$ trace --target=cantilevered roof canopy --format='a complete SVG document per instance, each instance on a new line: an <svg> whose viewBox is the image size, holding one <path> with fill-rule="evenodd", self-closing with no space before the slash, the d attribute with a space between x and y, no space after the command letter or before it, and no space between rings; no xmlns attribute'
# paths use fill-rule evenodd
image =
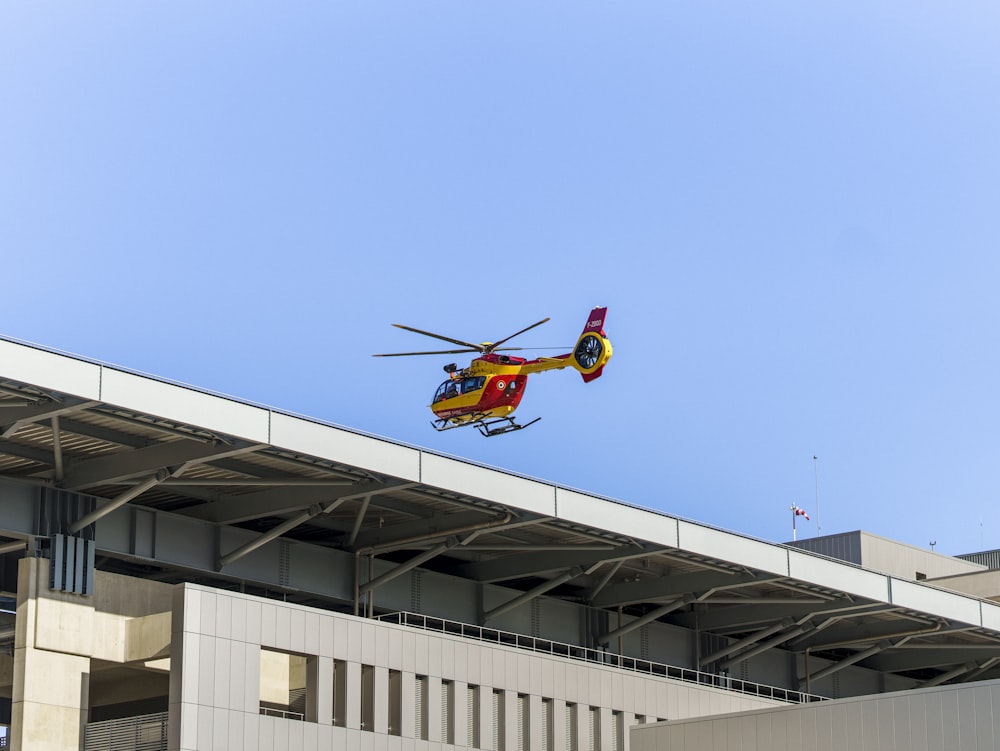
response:
<svg viewBox="0 0 1000 751"><path fill-rule="evenodd" d="M1000 605L730 532L273 409L18 342L0 338L0 554L18 553L33 539L56 533L90 537L107 561L168 580L197 575L288 588L301 597L344 602L337 578L322 570L274 582L252 562L280 542L303 544L302 566L323 569L326 554L375 556L391 565L373 579L356 585L356 599L419 565L483 583L500 583L521 594L482 613L485 622L542 594L626 614L633 619L597 638L606 643L654 618L691 627L737 640L701 660L703 668L726 668L762 650L777 648L827 656L834 670L853 664L924 678L928 683L1000 675Z"/></svg>

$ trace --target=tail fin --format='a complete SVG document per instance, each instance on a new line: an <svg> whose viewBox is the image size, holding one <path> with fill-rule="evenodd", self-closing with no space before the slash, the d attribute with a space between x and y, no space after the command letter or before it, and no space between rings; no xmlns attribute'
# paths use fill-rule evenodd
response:
<svg viewBox="0 0 1000 751"><path fill-rule="evenodd" d="M574 364L581 373L583 380L588 383L602 375L604 366L611 357L612 349L604 331L604 324L607 312L607 307L597 307L592 310L578 340L574 355Z"/></svg>
<svg viewBox="0 0 1000 751"><path fill-rule="evenodd" d="M592 310L588 318L587 323L584 328L582 334L593 333L598 333L601 337L605 337L605 333L603 327L607 312L607 307L597 307Z"/></svg>

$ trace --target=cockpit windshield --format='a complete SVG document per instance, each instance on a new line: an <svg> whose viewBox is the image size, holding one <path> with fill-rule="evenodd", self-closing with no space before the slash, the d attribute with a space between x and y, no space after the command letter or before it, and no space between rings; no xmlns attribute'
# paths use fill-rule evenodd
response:
<svg viewBox="0 0 1000 751"><path fill-rule="evenodd" d="M435 403L446 399L450 399L464 394L468 394L482 389L485 384L486 376L478 376L455 379L450 379L442 383L436 391L434 399Z"/></svg>

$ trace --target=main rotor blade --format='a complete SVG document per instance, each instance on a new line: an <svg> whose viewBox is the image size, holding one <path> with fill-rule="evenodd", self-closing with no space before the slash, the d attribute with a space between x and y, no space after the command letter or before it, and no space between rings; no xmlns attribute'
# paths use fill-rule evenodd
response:
<svg viewBox="0 0 1000 751"><path fill-rule="evenodd" d="M375 354L372 356L377 357L390 357L403 356L426 355L456 354L472 352L478 352L481 350L477 349L465 349L438 351L409 352L399 353Z"/></svg>
<svg viewBox="0 0 1000 751"><path fill-rule="evenodd" d="M491 344L488 351L495 351L499 345L544 323L551 319L547 317L505 338Z"/></svg>
<svg viewBox="0 0 1000 751"><path fill-rule="evenodd" d="M566 351L573 348L569 347L499 347L501 348L492 349L493 352L514 351L529 351L552 350L559 350Z"/></svg>
<svg viewBox="0 0 1000 751"><path fill-rule="evenodd" d="M394 326L409 331L470 348L474 351L483 351L482 345L471 343L411 327L400 324L391 324Z"/></svg>

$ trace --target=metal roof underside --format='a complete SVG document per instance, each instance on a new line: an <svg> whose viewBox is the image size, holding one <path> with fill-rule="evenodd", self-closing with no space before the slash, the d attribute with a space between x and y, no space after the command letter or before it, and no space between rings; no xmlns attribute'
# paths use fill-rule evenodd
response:
<svg viewBox="0 0 1000 751"><path fill-rule="evenodd" d="M516 498L498 502L271 445L4 377L0 372L0 477L97 497L95 516L112 501L252 531L263 545L278 537L391 561L402 567L416 565L481 582L496 583L526 593L522 601L545 594L648 620L655 619L738 640L702 662L703 670L723 669L759 650L775 647L831 659L842 667L854 664L940 683L1000 676L1000 633L992 629L848 593L839 589L754 568L722 556L714 557L523 509ZM190 574L165 570L151 573L165 580L184 580ZM0 552L16 548L17 540L0 540ZM224 581L229 560L219 560L218 575Z"/></svg>

